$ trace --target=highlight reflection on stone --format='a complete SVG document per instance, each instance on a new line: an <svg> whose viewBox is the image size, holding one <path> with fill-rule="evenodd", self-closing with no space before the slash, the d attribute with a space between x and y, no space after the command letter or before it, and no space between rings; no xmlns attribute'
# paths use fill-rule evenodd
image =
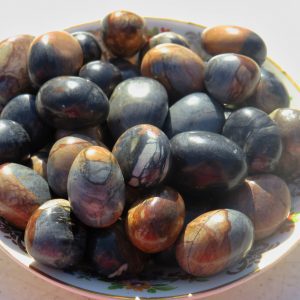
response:
<svg viewBox="0 0 300 300"><path fill-rule="evenodd" d="M194 92L198 92L203 89L204 69L204 64L201 58L195 53L189 49L181 45L168 43L158 45L149 50L145 55L142 61L141 68L141 72L143 76L154 78L160 82L167 89L170 99L174 102L180 98Z"/></svg>
<svg viewBox="0 0 300 300"><path fill-rule="evenodd" d="M221 25L207 28L202 32L201 39L202 44L204 48L209 54L214 55L225 53L234 53L243 55L248 56L254 60L260 65L265 61L267 53L266 45L260 36L259 36L254 32L246 28L238 26L231 26Z"/></svg>
<svg viewBox="0 0 300 300"><path fill-rule="evenodd" d="M35 38L30 47L28 57L28 69L30 78L33 84L38 87L40 86L48 80L55 77L65 75L77 75L78 72L83 63L83 53L79 42L69 33L62 31L52 31L54 32L49 32Z"/></svg>
<svg viewBox="0 0 300 300"><path fill-rule="evenodd" d="M256 62L248 57L237 54L221 54L216 56L215 56L208 61L205 72L205 78L204 80L206 89L211 96L222 103L231 104L236 104L243 103L247 97L254 93L255 89L259 82L260 78L260 69Z"/></svg>

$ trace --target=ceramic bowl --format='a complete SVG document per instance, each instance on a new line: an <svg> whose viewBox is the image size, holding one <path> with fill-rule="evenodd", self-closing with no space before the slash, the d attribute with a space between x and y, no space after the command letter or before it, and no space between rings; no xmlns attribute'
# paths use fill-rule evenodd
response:
<svg viewBox="0 0 300 300"><path fill-rule="evenodd" d="M0 248L22 266L50 283L78 294L97 299L115 299L131 298L140 299L145 298L149 299L168 298L187 298L200 299L237 286L259 274L276 263L288 253L292 248L296 246L300 239L300 178L289 185L293 198L292 210L288 218L275 234L268 238L256 243L246 258L240 261L230 268L215 276L207 278L193 277L177 269L154 269L137 278L129 280L113 280L105 279L80 268L69 271L56 270L36 263L26 254L22 233L14 229L1 218L0 223ZM192 46L192 50L204 56L200 43L200 35L205 27L200 25L172 20L150 18L146 18L147 32L149 36L165 31L173 31L185 36ZM284 84L288 90L291 100L291 107L300 109L300 87L272 60L268 58L264 64L264 67L274 73ZM66 30L72 32L78 30L87 30L99 36L100 22L98 21L72 27Z"/></svg>

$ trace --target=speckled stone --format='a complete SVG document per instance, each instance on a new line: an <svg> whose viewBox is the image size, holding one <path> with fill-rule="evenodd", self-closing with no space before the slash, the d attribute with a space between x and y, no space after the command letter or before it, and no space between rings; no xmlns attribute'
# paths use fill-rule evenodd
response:
<svg viewBox="0 0 300 300"><path fill-rule="evenodd" d="M176 247L176 256L180 267L188 273L193 275L206 277L211 276L222 271L247 255L251 248L253 243L254 237L253 225L249 218L240 212L229 209L221 209L208 212L200 216L189 223L181 235Z"/></svg>
<svg viewBox="0 0 300 300"><path fill-rule="evenodd" d="M253 106L264 111L269 114L273 111L278 108L284 108L289 107L290 101L288 92L286 88L280 80L276 76L276 75L261 67L261 77L259 83L256 88L254 92L250 97L246 99L246 106Z"/></svg>
<svg viewBox="0 0 300 300"><path fill-rule="evenodd" d="M278 126L281 138L282 146L282 154L276 168L276 173L281 177L283 177L289 180L298 177L300 173L300 140L299 136L300 128L300 111L296 109L288 108L281 108L274 111L269 115L276 124Z"/></svg>
<svg viewBox="0 0 300 300"><path fill-rule="evenodd" d="M167 43L155 46L146 53L142 61L141 68L141 72L143 76L154 78L164 85L171 100L176 101L182 97L194 92L199 92L203 89L204 71L204 64L201 58L196 53L185 47L180 45Z"/></svg>
<svg viewBox="0 0 300 300"><path fill-rule="evenodd" d="M222 106L216 101L208 95L204 93L193 93L184 97L178 101L170 107L168 116L163 127L163 130L170 139L177 134L188 131L195 131L199 130L220 133L224 124L225 120L224 115L224 110Z"/></svg>
<svg viewBox="0 0 300 300"><path fill-rule="evenodd" d="M247 170L246 156L238 145L222 135L210 132L200 131L191 131L178 134L171 139L172 167L171 175L173 184L181 188L190 192L195 191L201 191L205 189L218 189L225 190L234 188L246 178Z"/></svg>
<svg viewBox="0 0 300 300"><path fill-rule="evenodd" d="M25 229L27 223L33 211L43 203L51 198L49 188L47 182L33 170L25 166L13 163L9 163L0 165L0 215L13 225L21 229Z"/></svg>
<svg viewBox="0 0 300 300"><path fill-rule="evenodd" d="M248 56L254 60L260 65L265 61L267 53L266 45L265 44L261 37L254 32L249 29L238 26L220 25L219 26L209 27L205 29L202 33L201 37L201 41L204 48L209 54L214 55L225 53L235 53L244 55Z"/></svg>
<svg viewBox="0 0 300 300"><path fill-rule="evenodd" d="M0 122L0 163L11 162L22 162L28 159L30 151L31 146L31 142L30 138L28 134L20 124L16 122L11 120L1 119Z"/></svg>
<svg viewBox="0 0 300 300"><path fill-rule="evenodd" d="M290 212L291 206L291 197L289 189L286 183L281 178L271 174L262 174L258 175L247 177L245 181L241 186L234 190L225 194L220 197L220 206L240 211L248 216L253 221L255 238L257 240L263 239L273 234L287 218Z"/></svg>
<svg viewBox="0 0 300 300"><path fill-rule="evenodd" d="M2 109L10 99L16 96L20 93L24 92L31 87L31 83L28 75L27 58L29 47L35 36L27 35L19 35L3 40L0 44L0 112Z"/></svg>
<svg viewBox="0 0 300 300"><path fill-rule="evenodd" d="M21 94L14 98L6 105L1 113L1 119L6 119L14 121L22 125L28 134L31 140L31 150L36 151L40 149L44 146L51 140L52 136L52 129L45 123L41 120L37 112L35 104L36 98L34 95L28 94Z"/></svg>
<svg viewBox="0 0 300 300"><path fill-rule="evenodd" d="M83 55L83 64L85 64L92 61L99 60L101 57L102 51L99 43L97 39L92 33L82 31L78 31L71 34L76 38L80 45L82 49Z"/></svg>
<svg viewBox="0 0 300 300"><path fill-rule="evenodd" d="M126 230L130 240L135 246L144 252L149 253L156 253L165 250L173 244L177 238L183 226L185 211L184 202L180 194L176 191L169 187L161 187L160 189L152 191L147 197L133 204L128 213L126 220Z"/></svg>
<svg viewBox="0 0 300 300"><path fill-rule="evenodd" d="M102 147L96 146L91 146L81 151L77 156L72 165L68 179L68 194L72 209L75 215L85 224L89 226L98 228L107 227L115 223L122 214L125 203L125 188L124 179L117 161L111 152Z"/></svg>
<svg viewBox="0 0 300 300"><path fill-rule="evenodd" d="M228 119L227 119L223 128L223 135L235 142L242 148L246 155L247 159L248 169L250 174L263 173L268 173L274 171L282 152L282 144L279 129L275 122L264 112L254 107L245 107L231 113Z"/></svg>
<svg viewBox="0 0 300 300"><path fill-rule="evenodd" d="M77 75L78 72L83 63L83 53L79 42L69 33L62 31L52 31L54 32L49 32L35 38L31 44L28 56L28 70L31 81L34 85L39 87L48 80L55 77L65 75Z"/></svg>
<svg viewBox="0 0 300 300"><path fill-rule="evenodd" d="M85 65L80 69L79 76L86 79L90 80L99 86L108 97L110 97L114 89L122 80L122 76L120 71L117 67L112 64L108 62L100 61L92 61Z"/></svg>
<svg viewBox="0 0 300 300"><path fill-rule="evenodd" d="M124 132L117 141L112 151L118 161L126 183L133 187L146 188L155 186L161 183L166 177L170 168L171 158L170 144L168 138L161 130L154 126L145 124L141 124L133 127Z"/></svg>
<svg viewBox="0 0 300 300"><path fill-rule="evenodd" d="M56 142L52 147L49 154L47 165L47 173L48 183L51 188L55 193L57 195L61 197L67 197L67 184L69 172L73 162L80 151L86 148L95 144L92 140L87 137L82 136L78 135L77 137L73 136L64 137Z"/></svg>
<svg viewBox="0 0 300 300"><path fill-rule="evenodd" d="M157 81L151 78L141 77L137 77L128 79L120 83L115 89L110 99L110 109L107 121L107 125L113 136L116 139L129 128L139 124L150 124L160 128L162 127L168 112L168 96L165 87Z"/></svg>
<svg viewBox="0 0 300 300"><path fill-rule="evenodd" d="M64 269L78 264L83 257L86 246L86 229L75 218L71 211L69 200L61 199L54 199L44 203L32 215L26 227L24 240L27 252L34 258L36 262L59 269Z"/></svg>
<svg viewBox="0 0 300 300"><path fill-rule="evenodd" d="M127 11L122 10L120 11L115 11L107 15L102 21L102 39L106 46L113 55L123 57L130 57L139 51L146 42L145 27L145 23L143 18L139 16L134 13Z"/></svg>
<svg viewBox="0 0 300 300"><path fill-rule="evenodd" d="M59 76L48 81L41 87L37 95L36 102L36 109L41 119L49 125L58 129L80 129L86 127L96 126L105 121L109 111L109 105L107 97L104 93L95 83L83 78L72 76Z"/></svg>
<svg viewBox="0 0 300 300"><path fill-rule="evenodd" d="M232 104L237 104L242 103L255 91L260 79L260 69L256 62L247 56L237 54L233 54L222 54L215 56L209 60L206 67L204 80L205 86L209 94L221 103Z"/></svg>

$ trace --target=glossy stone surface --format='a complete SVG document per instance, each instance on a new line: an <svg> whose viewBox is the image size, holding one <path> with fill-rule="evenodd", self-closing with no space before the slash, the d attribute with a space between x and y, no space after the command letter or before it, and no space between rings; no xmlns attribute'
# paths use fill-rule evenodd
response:
<svg viewBox="0 0 300 300"><path fill-rule="evenodd" d="M130 78L141 76L140 70L138 66L132 63L125 59L121 58L117 57L119 58L112 58L108 61L117 67L120 71L121 72L122 80L123 81Z"/></svg>
<svg viewBox="0 0 300 300"><path fill-rule="evenodd" d="M27 58L29 47L34 37L30 35L18 35L1 41L0 46L0 112L2 109L10 99L16 96L20 93L26 92L31 86L30 80L28 74L27 62Z"/></svg>
<svg viewBox="0 0 300 300"><path fill-rule="evenodd" d="M291 196L287 184L280 178L271 174L263 174L259 175L248 177L242 185L236 189L222 196L219 203L224 207L234 209L240 211L248 216L253 223L254 226L255 240L263 239L274 233L287 218L290 212L291 206Z"/></svg>
<svg viewBox="0 0 300 300"><path fill-rule="evenodd" d="M132 244L128 239L122 222L120 220L108 228L94 229L89 232L88 243L87 256L91 262L92 267L100 274L110 278L123 277L129 274L133 275L139 273L143 270L145 262L145 255L135 247Z"/></svg>
<svg viewBox="0 0 300 300"><path fill-rule="evenodd" d="M36 100L36 105L37 111L42 120L48 123L49 125L59 129L78 129L98 125L106 119L109 109L108 99L101 89L95 84L87 79L71 76L60 76L47 81L41 88L38 93Z"/></svg>
<svg viewBox="0 0 300 300"><path fill-rule="evenodd" d="M300 134L299 136L300 128L300 111L296 109L286 108L280 108L272 112L270 116L279 128L282 144L282 154L276 169L276 172L278 175L287 179L291 179L295 178L300 175Z"/></svg>
<svg viewBox="0 0 300 300"><path fill-rule="evenodd" d="M206 68L204 81L206 89L211 96L222 103L231 104L238 104L244 102L246 98L250 96L254 91L260 80L260 68L255 62L255 61L245 56L237 54L222 54L215 56L208 61Z"/></svg>
<svg viewBox="0 0 300 300"><path fill-rule="evenodd" d="M145 27L145 23L143 18L139 16L134 13L127 11L122 10L120 11L115 11L107 15L102 21L102 39L106 46L113 55L123 57L130 57L139 51L146 42Z"/></svg>
<svg viewBox="0 0 300 300"><path fill-rule="evenodd" d="M189 223L181 235L176 247L176 255L178 263L183 270L192 275L204 277L211 276L220 272L245 257L252 247L254 236L254 232L252 223L248 217L240 212L229 209L222 209L208 212L200 216Z"/></svg>
<svg viewBox="0 0 300 300"><path fill-rule="evenodd" d="M210 27L205 29L202 33L201 37L201 41L204 48L209 54L214 55L225 53L235 53L244 55L248 56L254 60L260 65L265 61L267 55L267 51L266 46L264 42L261 37L254 32L249 29L238 26L219 25L219 26Z"/></svg>
<svg viewBox="0 0 300 300"><path fill-rule="evenodd" d="M278 126L271 119L266 113L258 109L251 107L247 107L234 111L226 121L223 130L223 135L235 142L242 148L246 155L247 159L249 173L253 174L260 173L265 173L272 172L275 168L280 158L282 151L282 146L280 134Z"/></svg>
<svg viewBox="0 0 300 300"><path fill-rule="evenodd" d="M49 188L47 182L33 170L25 166L13 163L8 163L0 165L0 216L6 219L11 224L20 229L25 229L27 223L33 211L43 203L51 198Z"/></svg>
<svg viewBox="0 0 300 300"><path fill-rule="evenodd" d="M253 106L262 110L269 114L273 111L278 108L284 108L289 107L289 95L287 90L281 81L272 73L261 67L261 77L259 83L256 88L254 92L250 97L246 99L246 106Z"/></svg>
<svg viewBox="0 0 300 300"><path fill-rule="evenodd" d="M48 80L55 77L65 75L76 75L83 63L83 53L79 42L70 34L64 31L52 31L54 32L49 32L35 38L30 47L28 57L28 68L30 79L35 86L40 86Z"/></svg>
<svg viewBox="0 0 300 300"><path fill-rule="evenodd" d="M86 229L76 220L71 212L70 204L68 200L60 199L54 199L49 201L48 201L38 208L31 217L25 231L25 244L27 252L39 263L52 267L60 269L68 268L79 263L84 254L86 246Z"/></svg>
<svg viewBox="0 0 300 300"><path fill-rule="evenodd" d="M235 187L245 178L247 171L246 157L239 146L225 137L219 134L202 131L191 131L178 134L171 139L172 167L172 171L173 183L178 186L189 191L200 191L204 189L230 189Z"/></svg>
<svg viewBox="0 0 300 300"><path fill-rule="evenodd" d="M102 147L92 146L81 151L77 156L72 165L68 179L68 194L72 209L75 215L85 224L91 227L107 227L116 222L121 215L125 204L125 188L124 179L117 161L111 152Z"/></svg>
<svg viewBox="0 0 300 300"><path fill-rule="evenodd" d="M64 137L56 142L52 147L49 154L47 165L47 171L48 183L51 188L55 193L57 195L61 197L67 197L67 184L69 172L73 162L80 151L86 148L95 144L92 140L84 136L77 135L77 137L73 136Z"/></svg>
<svg viewBox="0 0 300 300"><path fill-rule="evenodd" d="M185 212L184 201L178 192L169 187L162 187L159 189L155 190L144 199L142 199L134 204L133 205L128 212L126 220L126 231L131 242L138 248L144 252L149 253L155 253L165 250L173 244L177 238L183 226Z"/></svg>
<svg viewBox="0 0 300 300"><path fill-rule="evenodd" d="M96 37L92 34L88 32L81 31L72 33L72 36L76 38L80 45L83 53L83 64L85 64L92 61L99 60L101 57L102 51L99 43Z"/></svg>
<svg viewBox="0 0 300 300"><path fill-rule="evenodd" d="M46 180L47 180L47 163L48 159L49 151L43 149L38 152L33 154L30 158L30 160L28 166L36 172L42 177Z"/></svg>
<svg viewBox="0 0 300 300"><path fill-rule="evenodd" d="M1 119L6 119L14 121L22 125L28 134L31 140L31 150L36 151L40 149L47 144L50 140L52 136L50 127L45 124L40 118L36 110L35 102L36 98L34 95L28 94L22 94L10 100L10 102L6 105L1 113Z"/></svg>
<svg viewBox="0 0 300 300"><path fill-rule="evenodd" d="M165 88L157 81L153 79L144 77L130 78L120 83L115 89L110 99L110 111L107 120L108 126L114 138L116 139L129 128L139 124L150 124L155 126L161 128L167 115L168 109L168 97Z"/></svg>
<svg viewBox="0 0 300 300"><path fill-rule="evenodd" d="M183 132L197 130L208 131L218 133L222 132L222 128L225 121L224 114L224 110L222 106L216 101L204 93L193 93L184 97L178 101L170 107L168 115L162 130L166 133L169 138L171 138L177 134Z"/></svg>
<svg viewBox="0 0 300 300"><path fill-rule="evenodd" d="M166 177L169 171L171 158L170 155L170 144L168 138L161 130L154 126L146 124L137 125L129 129L122 134L117 141L112 151L118 161L126 183L132 187L145 188L156 186L162 182Z"/></svg>
<svg viewBox="0 0 300 300"><path fill-rule="evenodd" d="M85 65L80 69L79 76L90 80L99 86L109 98L114 89L122 80L122 76L118 68L112 64L108 62L98 61L94 61Z"/></svg>
<svg viewBox="0 0 300 300"><path fill-rule="evenodd" d="M29 154L31 146L30 138L28 134L21 125L11 120L1 119L0 122L0 163L11 162L20 162L24 161L29 158Z"/></svg>
<svg viewBox="0 0 300 300"><path fill-rule="evenodd" d="M175 44L162 44L154 47L146 53L142 61L141 68L141 72L143 76L154 78L164 85L168 93L171 100L175 101L182 97L194 92L198 92L203 89L204 69L204 64L201 58L197 54L183 46Z"/></svg>

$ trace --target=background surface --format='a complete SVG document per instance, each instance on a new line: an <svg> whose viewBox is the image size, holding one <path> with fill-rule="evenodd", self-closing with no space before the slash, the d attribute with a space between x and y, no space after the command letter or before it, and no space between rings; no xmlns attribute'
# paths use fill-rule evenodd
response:
<svg viewBox="0 0 300 300"><path fill-rule="evenodd" d="M0 12L0 39L21 33L36 34L68 27L77 24L103 18L107 14L113 10L124 9L133 11L143 16L162 17L176 19L198 23L209 26L220 24L234 24L250 28L259 34L266 42L268 49L268 55L276 61L296 82L300 85L300 33L299 16L300 2L296 0L274 1L255 0L249 1L218 1L214 0L204 1L161 1L124 1L108 0L104 1L88 0L81 1L59 0L43 1L29 0L25 1L17 0L10 0L6 1L2 0ZM273 300L300 299L300 245L278 264L252 280L234 289L209 298L211 300L233 300L237 299L250 300L254 299ZM65 299L82 300L89 298L77 296L49 285L42 280L24 270L3 253L0 250L0 299L10 300L28 299L32 300L45 299L61 300Z"/></svg>

